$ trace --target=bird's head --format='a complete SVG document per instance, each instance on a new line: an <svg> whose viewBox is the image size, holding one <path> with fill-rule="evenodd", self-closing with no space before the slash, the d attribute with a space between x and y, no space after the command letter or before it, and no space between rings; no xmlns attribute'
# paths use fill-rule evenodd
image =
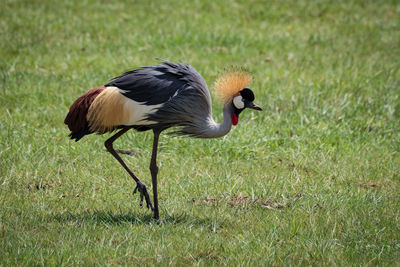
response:
<svg viewBox="0 0 400 267"><path fill-rule="evenodd" d="M251 89L247 88L245 88L240 91L237 94L233 99L232 102L233 109L232 118L232 124L237 126L239 115L244 109L248 108L261 111L262 109L261 107L253 103L254 99L255 99L254 94Z"/></svg>
<svg viewBox="0 0 400 267"><path fill-rule="evenodd" d="M232 111L232 124L237 126L239 114L246 108L249 108L257 110L262 110L261 108L253 103L255 97L253 92L248 87L252 80L252 76L248 73L242 70L233 70L224 74L217 79L214 85L214 89L218 98L224 102L224 105L229 107Z"/></svg>

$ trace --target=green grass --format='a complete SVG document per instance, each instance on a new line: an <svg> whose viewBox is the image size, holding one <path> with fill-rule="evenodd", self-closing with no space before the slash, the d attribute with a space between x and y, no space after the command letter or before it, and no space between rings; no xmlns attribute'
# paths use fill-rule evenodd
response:
<svg viewBox="0 0 400 267"><path fill-rule="evenodd" d="M22 1L2 0L0 12L0 236L0 266L24 265L211 265L385 265L399 265L400 258L400 5L398 1L245 1L131 1ZM127 174L105 149L103 143L108 136L91 135L76 143L67 138L68 131L63 121L70 104L86 91L133 67L156 64L155 57L188 62L200 72L211 87L214 80L226 68L233 65L247 68L255 76L251 87L256 95L256 102L264 108L263 112L244 111L238 125L224 139L200 140L162 135L159 153L159 185L161 222L152 221L150 210L139 208L138 195L131 196L134 184ZM136 150L137 156L123 156L139 177L150 185L149 161L153 134L132 132L115 142L118 148ZM222 120L221 104L213 100L215 120Z"/></svg>

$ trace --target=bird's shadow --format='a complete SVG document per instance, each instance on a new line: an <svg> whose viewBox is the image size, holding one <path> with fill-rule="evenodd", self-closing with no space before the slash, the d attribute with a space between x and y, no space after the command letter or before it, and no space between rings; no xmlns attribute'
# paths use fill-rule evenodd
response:
<svg viewBox="0 0 400 267"><path fill-rule="evenodd" d="M52 219L57 221L61 223L72 222L76 222L76 224L86 223L90 222L95 223L99 223L109 225L117 225L125 223L130 223L136 225L140 225L171 224L189 224L206 225L212 222L212 218L198 218L190 217L187 213L177 214L170 214L166 213L160 220L155 220L152 215L152 213L146 214L136 214L132 212L118 212L107 210L96 210L91 212L89 211L85 211L78 213L73 213L68 211L58 214L52 215Z"/></svg>

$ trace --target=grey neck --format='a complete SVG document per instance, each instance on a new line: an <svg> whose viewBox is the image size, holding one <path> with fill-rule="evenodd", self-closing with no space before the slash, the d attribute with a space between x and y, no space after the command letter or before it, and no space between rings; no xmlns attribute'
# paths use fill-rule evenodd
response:
<svg viewBox="0 0 400 267"><path fill-rule="evenodd" d="M223 110L223 122L220 124L215 123L215 121L211 118L210 124L206 133L205 132L205 137L210 138L214 138L221 137L225 135L231 130L232 124L232 117L233 109L231 104L229 103L230 104L225 104Z"/></svg>

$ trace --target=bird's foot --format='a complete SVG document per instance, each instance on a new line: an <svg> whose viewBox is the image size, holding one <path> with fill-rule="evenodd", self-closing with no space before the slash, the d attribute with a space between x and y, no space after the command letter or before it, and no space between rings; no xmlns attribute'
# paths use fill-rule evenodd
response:
<svg viewBox="0 0 400 267"><path fill-rule="evenodd" d="M151 202L151 200L149 195L145 184L141 182L137 182L137 185L134 190L133 193L134 194L138 191L140 194L140 207L143 207L143 199L145 199L147 208L150 208L153 212L154 208Z"/></svg>

